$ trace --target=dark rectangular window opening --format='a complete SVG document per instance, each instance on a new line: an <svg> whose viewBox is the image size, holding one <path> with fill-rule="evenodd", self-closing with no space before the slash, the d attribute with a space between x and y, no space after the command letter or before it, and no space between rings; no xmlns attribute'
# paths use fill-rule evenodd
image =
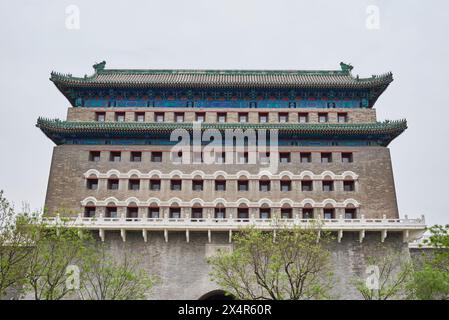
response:
<svg viewBox="0 0 449 320"><path fill-rule="evenodd" d="M238 119L240 123L244 123L248 122L248 113L239 113L238 115Z"/></svg>
<svg viewBox="0 0 449 320"><path fill-rule="evenodd" d="M162 152L151 152L151 162L162 162Z"/></svg>
<svg viewBox="0 0 449 320"><path fill-rule="evenodd" d="M224 180L216 180L215 183L215 191L226 191L226 181Z"/></svg>
<svg viewBox="0 0 449 320"><path fill-rule="evenodd" d="M148 208L148 217L154 219L155 219L159 218L160 212L158 207L152 207Z"/></svg>
<svg viewBox="0 0 449 320"><path fill-rule="evenodd" d="M117 211L117 207L106 207L106 211L105 214L106 218L116 218L118 215Z"/></svg>
<svg viewBox="0 0 449 320"><path fill-rule="evenodd" d="M97 112L95 113L96 121L101 122L105 122L105 112Z"/></svg>
<svg viewBox="0 0 449 320"><path fill-rule="evenodd" d="M98 188L98 179L87 179L87 188L90 190L97 190Z"/></svg>
<svg viewBox="0 0 449 320"><path fill-rule="evenodd" d="M321 153L321 162L324 163L331 163L332 161L332 153Z"/></svg>
<svg viewBox="0 0 449 320"><path fill-rule="evenodd" d="M142 152L138 151L133 151L131 152L130 161L133 162L141 162L142 158Z"/></svg>
<svg viewBox="0 0 449 320"><path fill-rule="evenodd" d="M113 162L120 162L121 160L121 152L119 151L111 151L110 154L110 161Z"/></svg>
<svg viewBox="0 0 449 320"><path fill-rule="evenodd" d="M347 152L349 153L342 153L342 162L345 163L352 163L353 161L353 153Z"/></svg>
<svg viewBox="0 0 449 320"><path fill-rule="evenodd" d="M260 208L260 219L270 219L271 217L271 209L269 208Z"/></svg>
<svg viewBox="0 0 449 320"><path fill-rule="evenodd" d="M280 182L280 190L283 192L287 192L291 191L291 181L289 180L285 180Z"/></svg>
<svg viewBox="0 0 449 320"><path fill-rule="evenodd" d="M192 208L192 219L202 219L203 217L203 212L202 208Z"/></svg>
<svg viewBox="0 0 449 320"><path fill-rule="evenodd" d="M204 184L203 180L193 180L192 183L192 190L195 191L203 191L203 188Z"/></svg>
<svg viewBox="0 0 449 320"><path fill-rule="evenodd" d="M140 189L140 180L138 179L130 179L129 182L129 190L133 190L136 191Z"/></svg>
<svg viewBox="0 0 449 320"><path fill-rule="evenodd" d="M355 190L355 182L351 180L346 180L348 181L343 181L343 185L344 191L346 191L350 192Z"/></svg>
<svg viewBox="0 0 449 320"><path fill-rule="evenodd" d="M115 115L115 121L118 122L124 122L125 120L125 112L116 112Z"/></svg>
<svg viewBox="0 0 449 320"><path fill-rule="evenodd" d="M281 153L280 153L279 157L280 163L290 163L291 161L291 155L292 154L283 152Z"/></svg>
<svg viewBox="0 0 449 320"><path fill-rule="evenodd" d="M223 207L219 207L215 208L215 218L218 219L225 219L226 217L226 209Z"/></svg>
<svg viewBox="0 0 449 320"><path fill-rule="evenodd" d="M161 189L161 180L157 179L151 179L150 182L150 190L155 191L160 191Z"/></svg>
<svg viewBox="0 0 449 320"><path fill-rule="evenodd" d="M95 207L85 207L84 213L84 217L88 218L92 218L95 217L96 209Z"/></svg>
<svg viewBox="0 0 449 320"><path fill-rule="evenodd" d="M177 208L170 208L169 211L169 217L172 219L179 219L181 216L181 212L180 208L176 207Z"/></svg>
<svg viewBox="0 0 449 320"><path fill-rule="evenodd" d="M345 219L356 219L356 209L354 208L345 208Z"/></svg>
<svg viewBox="0 0 449 320"><path fill-rule="evenodd" d="M135 121L138 122L144 122L145 120L145 113L141 112L137 112L135 115Z"/></svg>
<svg viewBox="0 0 449 320"><path fill-rule="evenodd" d="M278 115L278 119L279 123L287 123L288 121L288 113L279 113Z"/></svg>
<svg viewBox="0 0 449 320"><path fill-rule="evenodd" d="M248 180L239 180L238 183L238 191L248 191L249 187L249 183Z"/></svg>
<svg viewBox="0 0 449 320"><path fill-rule="evenodd" d="M335 218L334 209L324 209L324 219L333 219Z"/></svg>
<svg viewBox="0 0 449 320"><path fill-rule="evenodd" d="M237 213L237 218L240 219L249 219L249 209L247 208L238 208Z"/></svg>
<svg viewBox="0 0 449 320"><path fill-rule="evenodd" d="M172 192L173 191L180 191L182 188L182 181L180 180L171 180L170 184Z"/></svg>
<svg viewBox="0 0 449 320"><path fill-rule="evenodd" d="M195 117L196 122L201 122L199 123L205 122L206 115L204 114L206 113L196 113Z"/></svg>
<svg viewBox="0 0 449 320"><path fill-rule="evenodd" d="M325 180L326 181L322 181L323 188L322 188L324 192L329 192L334 190L334 185L333 181Z"/></svg>
<svg viewBox="0 0 449 320"><path fill-rule="evenodd" d="M184 122L184 113L175 113L175 122L182 123L180 122Z"/></svg>
<svg viewBox="0 0 449 320"><path fill-rule="evenodd" d="M313 191L313 181L309 180L304 180L302 181L301 182L301 190L304 191Z"/></svg>
<svg viewBox="0 0 449 320"><path fill-rule="evenodd" d="M312 159L311 153L309 152L306 153L302 152L300 154L300 162L303 163L310 163Z"/></svg>
<svg viewBox="0 0 449 320"><path fill-rule="evenodd" d="M338 113L337 115L337 119L339 123L344 123L348 122L348 117L347 113Z"/></svg>
<svg viewBox="0 0 449 320"><path fill-rule="evenodd" d="M314 215L313 208L303 208L302 211L302 218L305 219L313 219L314 217Z"/></svg>
<svg viewBox="0 0 449 320"><path fill-rule="evenodd" d="M226 113L218 113L217 116L217 122L221 123L225 123L227 121L227 117Z"/></svg>
<svg viewBox="0 0 449 320"><path fill-rule="evenodd" d="M259 123L267 123L269 122L268 119L269 116L268 113L259 113Z"/></svg>
<svg viewBox="0 0 449 320"><path fill-rule="evenodd" d="M127 218L138 218L138 207L128 207L127 210Z"/></svg>
<svg viewBox="0 0 449 320"><path fill-rule="evenodd" d="M328 122L328 114L326 113L319 113L318 116L318 120L320 123L324 123Z"/></svg>
<svg viewBox="0 0 449 320"><path fill-rule="evenodd" d="M270 185L271 185L269 180L263 180L259 181L259 191L266 192L270 191Z"/></svg>
<svg viewBox="0 0 449 320"><path fill-rule="evenodd" d="M108 184L107 182L108 188L108 190L118 190L119 188L119 179L108 179Z"/></svg>
<svg viewBox="0 0 449 320"><path fill-rule="evenodd" d="M309 122L309 118L307 113L299 113L298 117L299 121L299 123L307 123Z"/></svg>
<svg viewBox="0 0 449 320"><path fill-rule="evenodd" d="M91 161L95 162L100 161L100 153L101 155L100 151L90 151L89 154L89 161Z"/></svg>
<svg viewBox="0 0 449 320"><path fill-rule="evenodd" d="M290 208L282 208L281 211L281 218L284 219L292 219L292 209Z"/></svg>
<svg viewBox="0 0 449 320"><path fill-rule="evenodd" d="M165 117L164 113L158 112L154 115L155 122L164 122L165 118Z"/></svg>

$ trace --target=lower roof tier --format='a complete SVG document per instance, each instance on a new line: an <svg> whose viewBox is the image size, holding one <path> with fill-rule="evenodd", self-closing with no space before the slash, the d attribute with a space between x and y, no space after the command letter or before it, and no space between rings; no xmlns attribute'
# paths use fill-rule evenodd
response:
<svg viewBox="0 0 449 320"><path fill-rule="evenodd" d="M304 145L298 142L305 141L373 141L375 145L386 146L407 128L407 120L377 122L373 123L339 124L322 123L318 124L286 123L192 123L124 122L87 122L65 121L54 119L39 118L36 125L56 144L74 143L74 139L98 141L94 144L102 144L101 141L114 140L122 141L129 139L140 141L144 145L150 139L156 144L170 141L170 134L177 129L183 129L191 133L194 129L209 130L217 130L221 132L228 130L246 130L250 129L271 131L277 130L280 140L297 141L297 144L291 143L291 145ZM110 142L108 144L123 144ZM256 134L264 133L260 131Z"/></svg>

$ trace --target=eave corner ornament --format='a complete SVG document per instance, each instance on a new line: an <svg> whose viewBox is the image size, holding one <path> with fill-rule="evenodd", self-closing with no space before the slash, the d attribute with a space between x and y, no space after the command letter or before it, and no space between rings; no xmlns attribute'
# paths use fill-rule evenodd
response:
<svg viewBox="0 0 449 320"><path fill-rule="evenodd" d="M342 71L346 72L350 72L353 68L353 67L351 64L347 64L343 62L340 62L340 66L342 70Z"/></svg>
<svg viewBox="0 0 449 320"><path fill-rule="evenodd" d="M105 69L106 61L102 61L102 62L94 64L93 67L95 71L96 72L101 71Z"/></svg>

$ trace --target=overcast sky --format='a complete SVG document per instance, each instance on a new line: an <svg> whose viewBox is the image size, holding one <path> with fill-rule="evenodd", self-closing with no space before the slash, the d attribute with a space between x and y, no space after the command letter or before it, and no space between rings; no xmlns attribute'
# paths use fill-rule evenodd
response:
<svg viewBox="0 0 449 320"><path fill-rule="evenodd" d="M19 209L23 200L34 208L41 208L44 202L53 145L35 126L38 116L65 118L68 102L48 79L52 70L80 75L92 74L92 63L107 60L107 68L145 68L338 69L340 60L354 65L353 73L365 76L392 71L395 80L377 102L376 107L379 120L407 118L410 128L390 145L394 169L400 214L415 217L425 214L428 224L448 223L449 173L449 104L446 100L448 95L449 55L449 0L377 1L372 0L324 1L201 0L103 1L73 1L0 0L0 91L0 187ZM79 29L75 29L70 14L74 12L70 4L79 9Z"/></svg>

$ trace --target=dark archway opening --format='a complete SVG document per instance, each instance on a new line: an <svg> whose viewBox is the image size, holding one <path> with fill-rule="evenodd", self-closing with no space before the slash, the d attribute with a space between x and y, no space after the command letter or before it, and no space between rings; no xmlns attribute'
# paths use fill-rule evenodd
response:
<svg viewBox="0 0 449 320"><path fill-rule="evenodd" d="M226 295L224 290L214 290L205 294L198 299L201 300L235 300L235 298L231 295Z"/></svg>

